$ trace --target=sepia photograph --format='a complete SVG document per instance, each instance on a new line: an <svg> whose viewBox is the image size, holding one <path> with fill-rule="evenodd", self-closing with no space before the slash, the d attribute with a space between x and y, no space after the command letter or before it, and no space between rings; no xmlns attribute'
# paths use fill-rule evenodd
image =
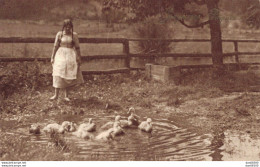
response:
<svg viewBox="0 0 260 167"><path fill-rule="evenodd" d="M79 162L83 163L100 161L121 162L129 161L142 162L167 162L172 165L176 162L209 163L207 167L215 162L239 162L242 167L259 167L260 155L260 64L260 0L0 0L0 149L0 157L1 167L27 167L32 162L65 162Z"/></svg>

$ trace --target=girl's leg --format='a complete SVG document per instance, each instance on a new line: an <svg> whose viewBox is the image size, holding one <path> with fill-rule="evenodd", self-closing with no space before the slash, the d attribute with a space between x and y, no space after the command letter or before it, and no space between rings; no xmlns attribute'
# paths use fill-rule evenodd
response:
<svg viewBox="0 0 260 167"><path fill-rule="evenodd" d="M50 98L50 100L54 100L58 98L59 94L59 88L55 88L55 95Z"/></svg>
<svg viewBox="0 0 260 167"><path fill-rule="evenodd" d="M66 101L70 101L70 99L68 97L69 90L68 89L70 88L66 88L64 89L65 93L65 97L64 100Z"/></svg>

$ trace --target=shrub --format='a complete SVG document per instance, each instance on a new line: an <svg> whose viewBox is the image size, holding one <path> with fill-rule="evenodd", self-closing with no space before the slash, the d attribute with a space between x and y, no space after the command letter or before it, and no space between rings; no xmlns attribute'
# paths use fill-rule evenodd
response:
<svg viewBox="0 0 260 167"><path fill-rule="evenodd" d="M142 22L137 24L134 28L134 32L137 36L139 38L150 38L167 39L171 38L171 34L173 34L173 31L166 22L164 25L161 21L161 17L159 16L150 16L152 17L148 17ZM171 47L170 46L170 42L164 41L155 41L149 40L151 41L142 41L138 42L138 49L139 49L141 53L164 53L168 51L170 51Z"/></svg>
<svg viewBox="0 0 260 167"><path fill-rule="evenodd" d="M39 62L35 61L36 62L28 62L8 63L3 65L5 69L4 75L0 76L0 89L1 95L5 98L12 94L13 93L17 90L19 90L22 88L28 89L35 90L42 86L50 84L50 78L49 76L40 74L40 66Z"/></svg>

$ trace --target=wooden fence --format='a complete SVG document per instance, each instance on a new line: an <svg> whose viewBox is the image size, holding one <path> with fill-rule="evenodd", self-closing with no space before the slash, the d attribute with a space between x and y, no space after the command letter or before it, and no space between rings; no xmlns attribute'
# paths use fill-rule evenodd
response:
<svg viewBox="0 0 260 167"><path fill-rule="evenodd" d="M210 42L210 39L137 39L115 38L79 38L80 43L85 43L98 44L102 43L109 44L122 44L123 48L123 54L115 55L104 55L82 56L82 61L96 60L101 59L124 59L124 69L118 69L107 71L85 71L84 74L99 74L112 73L125 72L130 70L139 69L143 69L145 68L132 68L130 65L131 58L140 58L151 59L161 57L169 57L178 58L176 57L182 58L186 57L193 58L198 58L213 57L210 53L168 53L144 54L131 54L130 49L129 42L152 41L176 42ZM233 43L234 47L234 51L229 53L223 53L223 57L235 56L236 64L241 64L239 60L239 55L260 55L260 52L239 52L239 43L259 43L260 40L241 40L223 39L222 42L228 42ZM0 39L0 43L13 43L11 44L18 43L54 43L54 38L33 38L11 37L6 38L2 37ZM0 57L0 62L12 62L33 61L50 61L50 58L20 58ZM182 68L197 67L201 67L198 65L183 65ZM251 63L252 64L259 64L259 62ZM202 64L201 66L206 66Z"/></svg>

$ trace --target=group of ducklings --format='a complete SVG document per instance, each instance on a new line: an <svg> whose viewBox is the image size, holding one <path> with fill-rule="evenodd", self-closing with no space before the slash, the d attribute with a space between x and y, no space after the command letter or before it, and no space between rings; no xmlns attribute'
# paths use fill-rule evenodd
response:
<svg viewBox="0 0 260 167"><path fill-rule="evenodd" d="M115 121L113 122L109 122L102 126L101 127L102 132L95 137L94 136L91 132L97 131L96 130L96 124L94 123L92 118L90 118L88 123L83 123L78 126L75 123L67 121L64 121L61 125L56 123L49 124L42 129L43 132L48 133L58 133L62 134L66 132L72 132L72 134L80 138L87 139L107 140L114 139L115 137L116 136L121 135L125 133L124 128L136 127L145 132L151 133L152 129L152 122L151 118L147 118L147 120L140 123L139 121L140 117L135 114L135 109L131 106L128 111L129 116L127 120L122 120L120 115L119 117L119 115L115 117ZM29 127L29 132L35 134L40 134L40 126L36 125L31 125L30 129Z"/></svg>

